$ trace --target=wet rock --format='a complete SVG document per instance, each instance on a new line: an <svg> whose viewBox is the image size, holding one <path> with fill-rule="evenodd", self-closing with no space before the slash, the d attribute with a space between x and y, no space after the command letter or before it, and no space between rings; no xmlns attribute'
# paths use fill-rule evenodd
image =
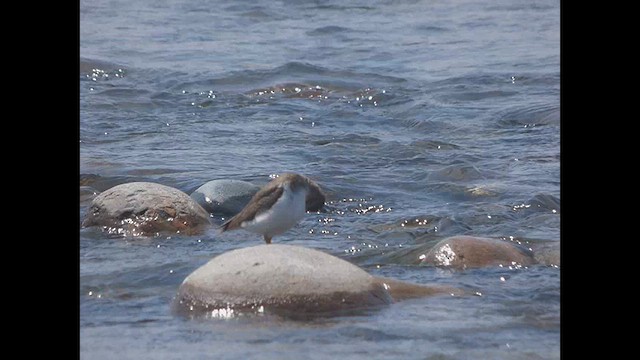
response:
<svg viewBox="0 0 640 360"><path fill-rule="evenodd" d="M531 244L534 254L534 258L540 263L545 265L556 266L561 266L560 247L560 241L549 241L547 242L543 242L535 243Z"/></svg>
<svg viewBox="0 0 640 360"><path fill-rule="evenodd" d="M109 234L125 236L151 236L161 232L191 234L200 233L209 223L209 214L186 194L178 189L155 183L145 182L133 182L115 186L101 193L93 199L82 225L83 227L102 226Z"/></svg>
<svg viewBox="0 0 640 360"><path fill-rule="evenodd" d="M430 172L427 176L428 181L453 181L451 182L465 181L483 179L484 176L475 166L468 164L455 164Z"/></svg>
<svg viewBox="0 0 640 360"><path fill-rule="evenodd" d="M194 191L190 196L194 200L206 210L211 213L215 214L232 216L241 211L244 206L248 203L255 193L259 191L260 187L249 182L238 180L220 179L210 181L204 184Z"/></svg>
<svg viewBox="0 0 640 360"><path fill-rule="evenodd" d="M368 229L378 234L389 233L409 232L416 236L434 235L443 236L464 233L471 230L469 226L462 222L449 217L444 217L433 215L423 215L397 221L393 223L374 225L369 227Z"/></svg>
<svg viewBox="0 0 640 360"><path fill-rule="evenodd" d="M95 174L80 174L80 186L90 186L100 192L104 191L118 185L138 181L145 181L142 179L132 179L131 177L123 176L102 176Z"/></svg>
<svg viewBox="0 0 640 360"><path fill-rule="evenodd" d="M560 199L552 195L548 194L537 194L532 198L521 204L516 204L512 206L513 211L520 215L524 217L541 213L546 214L560 214Z"/></svg>
<svg viewBox="0 0 640 360"><path fill-rule="evenodd" d="M532 209L539 211L549 211L559 214L560 212L560 199L552 195L548 194L537 194L531 199L527 202Z"/></svg>
<svg viewBox="0 0 640 360"><path fill-rule="evenodd" d="M80 198L80 205L84 205L89 203L91 201L97 196L99 192L97 190L90 186L80 186L79 190Z"/></svg>
<svg viewBox="0 0 640 360"><path fill-rule="evenodd" d="M421 264L455 268L460 269L502 265L515 265L528 266L536 263L532 252L525 248L511 242L501 240L468 236L454 236L442 240L430 249L426 254L420 255Z"/></svg>
<svg viewBox="0 0 640 360"><path fill-rule="evenodd" d="M388 278L382 277L376 277L376 280L384 286L395 301L399 301L416 298L438 295L444 294L449 295L455 295L457 296L464 295L464 292L460 289L444 285L427 285L415 284Z"/></svg>
<svg viewBox="0 0 640 360"><path fill-rule="evenodd" d="M360 268L344 260L317 250L290 245L272 244L244 248L221 254L193 272L182 283L173 304L178 313L186 315L202 315L222 309L230 309L237 312L264 312L282 315L322 314L343 312L382 306L392 303L393 299L381 282Z"/></svg>
<svg viewBox="0 0 640 360"><path fill-rule="evenodd" d="M91 185L95 182L100 178L100 176L95 174L80 174L79 177L79 183L81 187L83 186L87 186Z"/></svg>
<svg viewBox="0 0 640 360"><path fill-rule="evenodd" d="M123 66L114 63L93 59L82 57L80 57L80 74L92 73L97 69L108 72L118 71L116 70L123 68Z"/></svg>

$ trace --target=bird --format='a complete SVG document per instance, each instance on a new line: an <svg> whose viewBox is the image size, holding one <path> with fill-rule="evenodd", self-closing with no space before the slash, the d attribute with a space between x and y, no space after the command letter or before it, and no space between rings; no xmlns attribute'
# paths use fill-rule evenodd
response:
<svg viewBox="0 0 640 360"><path fill-rule="evenodd" d="M219 227L221 233L227 231L242 229L263 235L266 244L271 244L272 238L285 232L294 226L303 218L306 211L319 211L325 203L325 195L317 184L306 176L295 173L283 173L268 183L257 192L239 213L226 221Z"/></svg>

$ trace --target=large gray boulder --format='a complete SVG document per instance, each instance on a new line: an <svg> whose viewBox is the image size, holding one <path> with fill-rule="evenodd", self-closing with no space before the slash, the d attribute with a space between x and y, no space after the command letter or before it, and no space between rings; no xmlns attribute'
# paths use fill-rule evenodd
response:
<svg viewBox="0 0 640 360"><path fill-rule="evenodd" d="M239 180L223 179L209 181L194 191L190 196L208 212L220 215L227 215L231 216L236 214L241 211L244 206L248 203L255 193L259 191L261 187L248 182Z"/></svg>
<svg viewBox="0 0 640 360"><path fill-rule="evenodd" d="M523 247L508 241L495 239L469 236L453 236L442 240L435 245L425 254L420 256L421 263L425 265L431 265L461 269L500 265L507 266L517 265L526 266L537 263L531 251Z"/></svg>
<svg viewBox="0 0 640 360"><path fill-rule="evenodd" d="M97 195L92 201L82 225L83 227L102 226L109 234L128 236L151 236L161 232L192 234L200 233L206 226L210 225L209 214L199 205L185 193L177 189L156 183L144 182L132 182L115 186Z"/></svg>
<svg viewBox="0 0 640 360"><path fill-rule="evenodd" d="M387 278L374 277L352 263L321 251L297 246L277 244L265 244L231 251L217 256L187 276L179 288L172 305L176 313L190 317L207 316L215 317L257 313L275 314L288 317L331 316L378 308L405 299L441 294L460 295L462 291L446 286L429 286L413 284Z"/></svg>
<svg viewBox="0 0 640 360"><path fill-rule="evenodd" d="M360 268L344 260L317 250L290 245L272 244L238 249L219 255L189 275L180 286L173 303L174 309L180 314L194 316L216 314L222 309L227 312L246 313L269 313L288 316L302 316L324 314L335 314L387 305L394 301L383 283Z"/></svg>

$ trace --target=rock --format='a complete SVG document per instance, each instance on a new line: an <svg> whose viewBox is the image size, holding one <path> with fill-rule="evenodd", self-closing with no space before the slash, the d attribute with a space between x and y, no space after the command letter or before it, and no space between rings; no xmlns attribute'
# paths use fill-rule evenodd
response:
<svg viewBox="0 0 640 360"><path fill-rule="evenodd" d="M469 164L455 164L430 172L427 176L428 181L440 181L453 182L474 180L483 179L484 177L482 173L474 166Z"/></svg>
<svg viewBox="0 0 640 360"><path fill-rule="evenodd" d="M514 205L512 207L513 211L521 217L534 217L541 214L558 216L560 213L560 199L550 194L541 193L536 195L532 198L523 203Z"/></svg>
<svg viewBox="0 0 640 360"><path fill-rule="evenodd" d="M531 199L527 202L530 207L535 210L543 212L550 211L556 214L560 214L560 199L552 195L548 194L537 194Z"/></svg>
<svg viewBox="0 0 640 360"><path fill-rule="evenodd" d="M395 221L395 223L381 224L368 227L368 229L378 234L386 232L410 232L421 236L425 234L436 234L445 236L448 234L457 234L472 230L469 226L461 222L450 217L444 217L432 215L423 215L402 220Z"/></svg>
<svg viewBox="0 0 640 360"><path fill-rule="evenodd" d="M88 210L82 225L84 227L101 226L112 235L137 236L150 236L160 232L182 233L188 235L201 232L209 223L209 214L186 194L178 189L155 183L145 182L134 182L118 185L104 191L94 198Z"/></svg>
<svg viewBox="0 0 640 360"><path fill-rule="evenodd" d="M317 250L292 245L270 244L237 249L217 256L185 278L178 291L173 303L174 310L179 314L192 316L217 314L221 311L240 313L271 313L290 317L326 314L341 314L388 305L394 300L381 281L350 262Z"/></svg>
<svg viewBox="0 0 640 360"><path fill-rule="evenodd" d="M127 176L102 176L95 174L80 174L80 186L89 186L98 191L101 192L118 185L131 182L138 181L145 181L140 179L133 179Z"/></svg>
<svg viewBox="0 0 640 360"><path fill-rule="evenodd" d="M460 269L502 265L517 265L528 266L536 263L532 252L525 248L513 243L507 241L494 239L468 236L454 236L442 240L435 245L428 253L420 256L421 262L423 264L448 267Z"/></svg>
<svg viewBox="0 0 640 360"><path fill-rule="evenodd" d="M549 241L547 242L540 242L531 244L534 254L534 258L540 263L545 265L556 266L561 266L560 245L560 241Z"/></svg>
<svg viewBox="0 0 640 360"><path fill-rule="evenodd" d="M83 186L87 186L91 185L95 182L100 178L100 176L95 174L80 174L79 179L79 183L81 187Z"/></svg>
<svg viewBox="0 0 640 360"><path fill-rule="evenodd" d="M427 285L415 284L384 277L376 277L376 280L384 286L395 301L399 301L416 298L443 294L460 296L458 295L464 295L464 292L460 289L444 285Z"/></svg>
<svg viewBox="0 0 640 360"><path fill-rule="evenodd" d="M80 205L84 205L89 203L91 201L97 196L99 192L97 190L90 186L80 186L79 190L80 198Z"/></svg>
<svg viewBox="0 0 640 360"><path fill-rule="evenodd" d="M238 180L229 180L222 179L210 181L202 185L191 194L191 198L199 204L206 210L211 213L222 215L234 215L241 211L243 207L247 204L260 187L249 182Z"/></svg>

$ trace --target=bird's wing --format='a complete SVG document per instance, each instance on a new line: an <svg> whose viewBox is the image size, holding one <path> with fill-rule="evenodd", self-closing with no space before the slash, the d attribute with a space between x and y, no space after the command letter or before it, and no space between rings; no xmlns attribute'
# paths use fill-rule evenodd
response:
<svg viewBox="0 0 640 360"><path fill-rule="evenodd" d="M240 212L225 222L220 226L221 232L236 229L241 227L242 222L252 220L260 213L266 209L270 209L273 205L281 196L284 190L284 188L279 184L275 184L272 186L267 186L258 191Z"/></svg>

